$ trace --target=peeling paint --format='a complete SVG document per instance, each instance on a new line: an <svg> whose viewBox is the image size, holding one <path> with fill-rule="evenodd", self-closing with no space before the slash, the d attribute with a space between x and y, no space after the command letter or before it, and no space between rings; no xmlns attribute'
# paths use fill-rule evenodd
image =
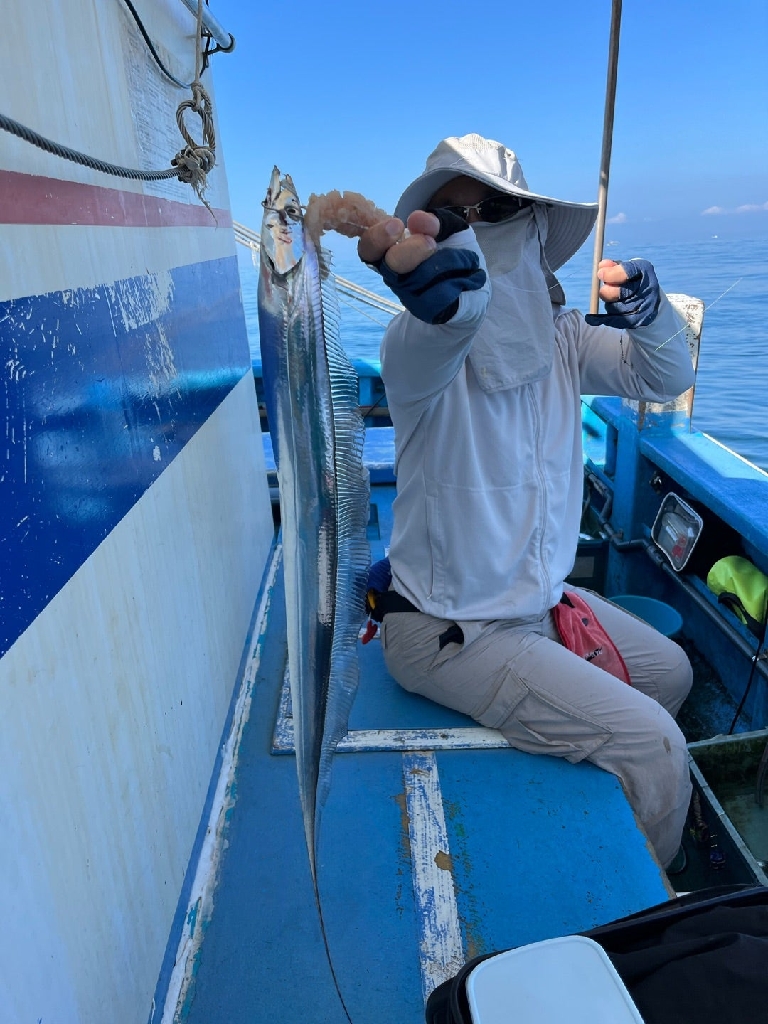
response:
<svg viewBox="0 0 768 1024"><path fill-rule="evenodd" d="M380 729L350 730L341 740L336 749L337 754L381 751L424 751L470 749L507 749L510 745L499 731L479 726L436 729ZM272 754L294 753L294 739L289 677L286 668L272 739Z"/></svg>
<svg viewBox="0 0 768 1024"><path fill-rule="evenodd" d="M0 533L14 533L19 546L13 557L18 568L35 563L36 569L29 581L12 572L2 574L0 594L13 596L0 620L0 650L7 650L87 557L171 462L247 371L247 344L242 369L234 366L227 336L234 326L229 287L237 270L233 260L213 276L210 307L202 305L204 268L197 264L85 290L68 290L9 299L0 305L0 333L3 355L0 364L0 440L0 475L8 493L0 507ZM213 309L226 316L212 338L206 326ZM29 533L14 528L24 514L29 515ZM56 542L60 543L61 559L51 555Z"/></svg>
<svg viewBox="0 0 768 1024"><path fill-rule="evenodd" d="M454 975L465 962L445 821L435 753L413 753L403 755L403 772L406 794L414 897L419 937L419 952L423 995L426 1000L435 987Z"/></svg>
<svg viewBox="0 0 768 1024"><path fill-rule="evenodd" d="M172 350L161 323L156 321L153 332L147 332L144 343L148 372L148 381L154 394L161 396L168 390L169 386L174 384L178 375Z"/></svg>
<svg viewBox="0 0 768 1024"><path fill-rule="evenodd" d="M393 798L398 806L400 811L401 833L401 842L406 856L409 861L411 856L409 832L409 823L407 805L407 798L405 792L396 794Z"/></svg>
<svg viewBox="0 0 768 1024"><path fill-rule="evenodd" d="M451 822L451 833L452 851L451 858L461 925L463 930L467 959L471 959L489 951L489 945L484 936L483 925L486 911L478 900L473 882L473 867L467 845L467 828L462 818L461 805L455 801L445 801L446 820Z"/></svg>
<svg viewBox="0 0 768 1024"><path fill-rule="evenodd" d="M169 312L174 290L172 277L169 271L153 274L121 281L107 288L110 304L114 304L119 311L122 322L123 330L127 333L154 322Z"/></svg>

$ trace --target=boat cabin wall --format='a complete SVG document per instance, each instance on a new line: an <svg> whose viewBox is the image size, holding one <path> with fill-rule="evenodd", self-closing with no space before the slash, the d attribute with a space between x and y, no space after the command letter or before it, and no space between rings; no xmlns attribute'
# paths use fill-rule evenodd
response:
<svg viewBox="0 0 768 1024"><path fill-rule="evenodd" d="M5 552L0 588L0 801L5 829L0 860L0 905L2 909L0 1017L5 1022L145 1024L150 1015L166 955L173 961L173 922L200 827L262 576L274 537L222 155L208 179L205 208L189 186L174 179L152 183L101 174L2 133L0 139L0 341L4 349L2 392L5 443L0 454L0 528ZM126 5L120 2L27 0L4 11L2 113L65 146L129 168L164 169L183 145L174 114L191 93L170 83L152 58ZM153 0L136 6L163 62L181 82L193 78L195 19L179 0ZM216 103L209 71L203 82Z"/></svg>

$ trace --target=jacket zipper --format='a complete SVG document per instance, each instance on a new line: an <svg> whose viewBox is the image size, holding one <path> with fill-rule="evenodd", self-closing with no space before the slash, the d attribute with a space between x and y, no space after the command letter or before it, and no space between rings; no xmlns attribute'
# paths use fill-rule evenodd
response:
<svg viewBox="0 0 768 1024"><path fill-rule="evenodd" d="M543 604L548 604L551 592L551 585L549 572L545 557L545 542L548 507L547 494L542 466L543 459L541 449L541 422L539 406L533 386L528 384L530 399L534 415L536 472L539 485L539 491L541 506L539 552L539 564L541 568L540 582L543 587Z"/></svg>

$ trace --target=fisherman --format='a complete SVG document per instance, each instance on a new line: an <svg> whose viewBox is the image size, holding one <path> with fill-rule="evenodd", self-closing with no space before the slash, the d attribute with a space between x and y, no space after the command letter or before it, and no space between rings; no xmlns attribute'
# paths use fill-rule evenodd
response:
<svg viewBox="0 0 768 1024"><path fill-rule="evenodd" d="M592 762L618 777L663 866L672 872L682 867L681 837L691 793L686 742L674 719L692 684L691 666L680 646L608 601L568 585L567 593L595 622L614 658L607 669L567 645L555 622L578 542L583 489L580 394L586 393L665 402L692 387L694 376L681 321L670 305L647 260L601 261L598 274L607 314L583 317L577 310L558 312L565 300L554 273L580 248L594 226L596 206L555 200L530 191L513 151L474 134L443 140L428 158L425 171L402 194L394 215L367 230L358 243L359 258L376 268L406 308L388 327L381 348L382 373L395 433L397 493L389 558L392 573L378 589L382 647L389 672L402 687L460 711L501 732L515 749Z"/></svg>

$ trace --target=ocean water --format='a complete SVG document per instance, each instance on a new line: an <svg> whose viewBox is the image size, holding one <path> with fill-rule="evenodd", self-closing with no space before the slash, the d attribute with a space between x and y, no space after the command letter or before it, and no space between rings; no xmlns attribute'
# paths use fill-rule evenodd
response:
<svg viewBox="0 0 768 1024"><path fill-rule="evenodd" d="M715 239L682 245L646 245L631 254L650 259L666 292L693 295L705 301L705 310L693 418L694 427L708 434L763 469L768 470L768 240L738 241ZM350 358L377 362L380 342L388 317L377 310L341 300L341 340ZM592 252L587 244L559 273L569 305L587 311L589 303ZM258 359L257 277L249 251L241 248L238 253L247 326L252 355ZM352 255L336 257L334 269L337 274L389 298L394 298L376 275ZM605 254L610 258L615 250L608 245Z"/></svg>

